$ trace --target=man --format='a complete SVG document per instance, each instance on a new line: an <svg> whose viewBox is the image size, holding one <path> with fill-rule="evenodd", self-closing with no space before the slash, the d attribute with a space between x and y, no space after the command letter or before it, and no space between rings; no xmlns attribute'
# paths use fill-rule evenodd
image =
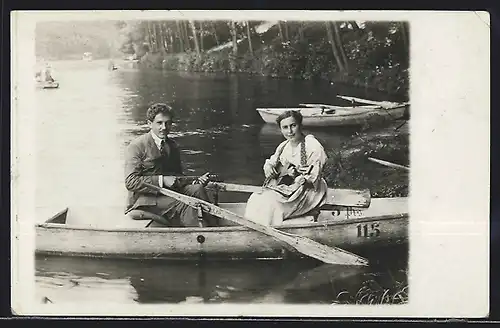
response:
<svg viewBox="0 0 500 328"><path fill-rule="evenodd" d="M155 215L145 217L165 225L186 227L199 226L200 222L198 218L197 210L169 197L163 195L141 184L145 183L152 184L204 200L210 201L204 186L208 183L208 173L189 184L176 177L183 175L179 149L176 143L167 137L172 125L174 115L171 107L162 103L158 103L151 106L147 111L147 119L150 131L134 140L127 147L125 157L125 184L128 191L128 200L125 215L133 210L141 210ZM215 226L215 218L205 214L202 220L203 226ZM132 215L133 219L145 218Z"/></svg>

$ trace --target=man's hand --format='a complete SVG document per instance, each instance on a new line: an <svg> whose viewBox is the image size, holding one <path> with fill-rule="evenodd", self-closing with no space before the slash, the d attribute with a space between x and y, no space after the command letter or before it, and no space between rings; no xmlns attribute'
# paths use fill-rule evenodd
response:
<svg viewBox="0 0 500 328"><path fill-rule="evenodd" d="M204 186L206 186L208 183L210 179L209 175L211 174L208 172L198 178L197 181Z"/></svg>
<svg viewBox="0 0 500 328"><path fill-rule="evenodd" d="M174 176L163 176L163 185L169 188L170 188L174 187L177 182L177 178Z"/></svg>

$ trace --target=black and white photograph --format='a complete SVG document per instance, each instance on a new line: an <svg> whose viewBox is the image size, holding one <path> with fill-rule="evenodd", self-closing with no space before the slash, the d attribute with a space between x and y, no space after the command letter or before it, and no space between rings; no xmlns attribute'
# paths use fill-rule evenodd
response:
<svg viewBox="0 0 500 328"><path fill-rule="evenodd" d="M488 60L476 48L489 44L489 34L480 28L489 18L488 13L435 17L391 12L218 12L207 11L101 12L20 13L12 17L14 110L13 148L17 161L13 163L18 192L14 197L13 282L33 281L18 288L19 312L63 314L210 315L249 315L376 316L461 313L482 316L488 314L488 204L486 179L489 169L459 171L464 163L460 149L476 144L466 158L488 156L489 105ZM466 83L448 74L449 66L432 66L428 56L443 53L449 65L472 65L467 56L479 56ZM448 45L464 47L449 50L439 37L452 32L466 39ZM451 134L469 120L468 136L452 140ZM456 295L468 293L478 304L456 304ZM461 190L470 193L471 182L479 185L474 196L453 196ZM434 307L449 298L450 312ZM452 29L466 24L471 27L462 34ZM465 275L477 283L459 286ZM441 287L452 291L435 299ZM440 84L429 72L449 82ZM473 101L477 108L463 108ZM289 310L270 312L274 307Z"/></svg>

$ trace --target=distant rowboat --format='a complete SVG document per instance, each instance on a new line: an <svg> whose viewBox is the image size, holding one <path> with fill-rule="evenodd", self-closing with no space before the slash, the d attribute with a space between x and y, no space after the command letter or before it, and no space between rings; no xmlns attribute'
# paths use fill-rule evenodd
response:
<svg viewBox="0 0 500 328"><path fill-rule="evenodd" d="M36 87L42 89L54 89L59 87L59 82L55 81L37 81L36 83Z"/></svg>
<svg viewBox="0 0 500 328"><path fill-rule="evenodd" d="M407 110L408 104L407 103L397 104L391 107L386 107L378 105L335 106L331 105L313 104L301 104L301 107L289 108L256 108L262 118L267 123L276 124L276 120L279 115L285 111L290 110L295 110L300 112L303 116L303 125L315 127L338 126L350 126L363 125L368 121L377 117L389 120L395 120L403 118Z"/></svg>

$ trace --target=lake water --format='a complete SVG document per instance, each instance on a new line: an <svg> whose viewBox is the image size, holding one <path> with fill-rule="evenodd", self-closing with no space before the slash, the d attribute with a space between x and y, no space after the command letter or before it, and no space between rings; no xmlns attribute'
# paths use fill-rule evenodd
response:
<svg viewBox="0 0 500 328"><path fill-rule="evenodd" d="M147 130L145 115L148 106L155 102L165 102L172 105L177 114L172 134L182 149L183 161L186 173L200 175L208 171L219 174L225 181L259 185L263 180L262 163L283 139L275 127L264 124L254 108L292 106L302 103L317 103L338 104L337 93L383 100L382 96L344 87L334 86L325 81L307 81L264 78L255 76L164 72L156 70L123 69L107 71L107 61L62 61L52 63L55 78L60 82L60 89L36 91L37 113L36 134L37 164L36 198L37 214L36 221L41 222L65 207L79 206L123 208L126 194L123 179L123 152L129 141ZM393 288L397 283L406 283L406 250L397 249L401 256L376 256L381 264L362 272L358 269L348 268L317 267L317 263L302 262L223 262L219 263L122 261L43 257L36 257L37 298L47 297L55 303L79 297L82 301L104 298L112 302L160 303L165 302L251 302L268 301L282 303L332 303L344 289L355 293L367 281L376 280L379 285ZM313 131L327 149L333 149L353 137L352 132L335 129ZM393 261L388 259L403 258L402 262ZM123 218L118 215L110 220Z"/></svg>

